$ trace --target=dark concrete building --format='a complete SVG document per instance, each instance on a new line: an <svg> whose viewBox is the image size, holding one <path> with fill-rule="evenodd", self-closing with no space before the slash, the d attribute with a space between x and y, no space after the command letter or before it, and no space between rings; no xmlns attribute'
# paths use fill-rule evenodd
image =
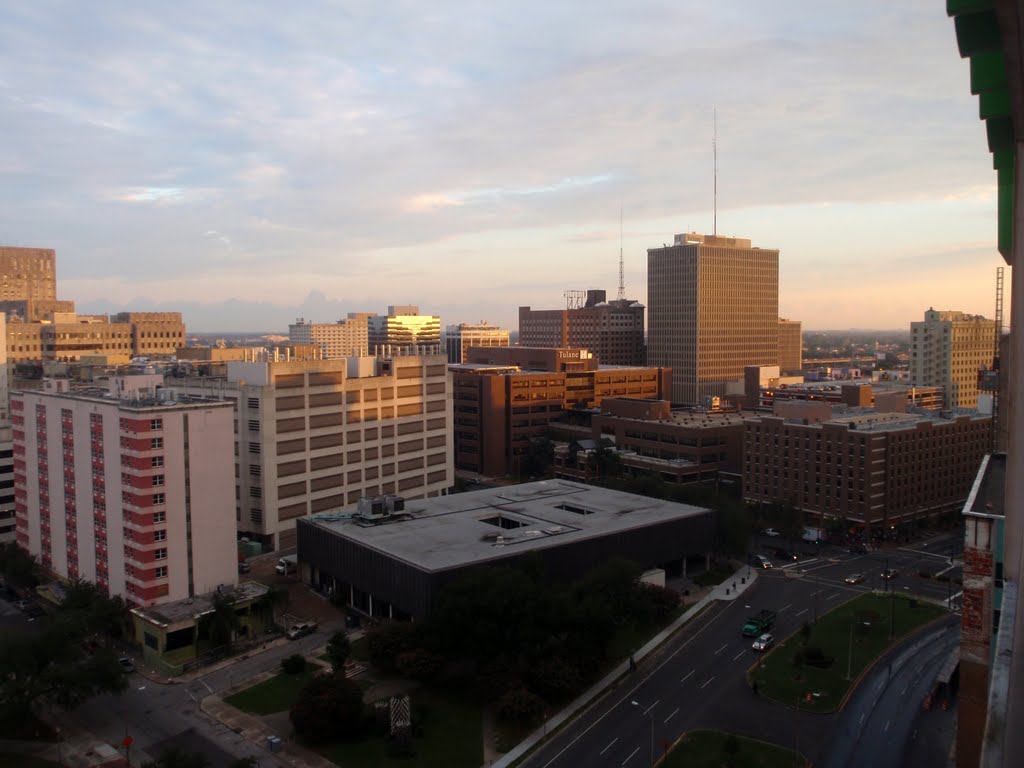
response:
<svg viewBox="0 0 1024 768"><path fill-rule="evenodd" d="M516 566L526 558L538 559L543 573L554 583L569 583L616 555L636 562L644 569L658 567L679 571L688 557L706 557L713 545L715 522L712 510L557 480L488 489L432 499L405 501L363 505L369 514L345 519L340 515L327 515L298 521L298 556L304 578L315 586L333 591L347 605L372 617L424 618L441 587L475 568L490 565Z"/></svg>

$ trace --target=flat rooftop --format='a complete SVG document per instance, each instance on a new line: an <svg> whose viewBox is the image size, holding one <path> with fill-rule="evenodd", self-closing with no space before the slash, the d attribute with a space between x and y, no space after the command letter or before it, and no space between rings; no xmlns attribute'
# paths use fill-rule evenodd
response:
<svg viewBox="0 0 1024 768"><path fill-rule="evenodd" d="M213 592L202 595L149 607L134 608L132 612L157 625L166 626L179 623L186 620L195 619L213 610ZM269 591L269 587L255 581L247 581L225 589L224 593L232 596L236 603L258 599Z"/></svg>
<svg viewBox="0 0 1024 768"><path fill-rule="evenodd" d="M536 551L668 522L712 514L708 509L561 480L548 480L405 502L405 515L376 523L355 519L327 519L330 515L308 518L312 524L425 571L438 571L501 559L527 551Z"/></svg>

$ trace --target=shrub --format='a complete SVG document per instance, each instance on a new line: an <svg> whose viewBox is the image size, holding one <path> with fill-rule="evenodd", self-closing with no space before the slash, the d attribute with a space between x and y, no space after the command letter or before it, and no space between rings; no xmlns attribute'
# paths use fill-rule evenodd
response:
<svg viewBox="0 0 1024 768"><path fill-rule="evenodd" d="M443 666L443 658L423 649L417 649L402 653L397 656L395 664L396 671L402 676L426 682L435 679Z"/></svg>
<svg viewBox="0 0 1024 768"><path fill-rule="evenodd" d="M281 660L281 666L284 672L288 674L299 674L306 670L307 662L306 658L300 654L293 654Z"/></svg>
<svg viewBox="0 0 1024 768"><path fill-rule="evenodd" d="M384 622L372 628L367 634L367 645L371 662L382 671L389 672L397 672L397 660L400 654L415 650L418 645L418 628L411 624L395 622Z"/></svg>
<svg viewBox="0 0 1024 768"><path fill-rule="evenodd" d="M343 630L339 630L332 635L328 642L326 649L326 654L335 672L342 670L351 652L351 644L347 635Z"/></svg>
<svg viewBox="0 0 1024 768"><path fill-rule="evenodd" d="M362 736L364 727L362 691L356 683L346 678L342 672L328 675L318 675L312 678L300 692L289 713L289 718L297 734L315 743L323 743L337 738L352 739Z"/></svg>
<svg viewBox="0 0 1024 768"><path fill-rule="evenodd" d="M559 657L553 657L534 666L530 673L531 688L548 701L565 701L580 691L583 685L583 678L578 668Z"/></svg>
<svg viewBox="0 0 1024 768"><path fill-rule="evenodd" d="M537 695L525 688L518 688L507 692L497 700L496 707L499 718L515 722L527 722L539 716L544 710L545 702Z"/></svg>

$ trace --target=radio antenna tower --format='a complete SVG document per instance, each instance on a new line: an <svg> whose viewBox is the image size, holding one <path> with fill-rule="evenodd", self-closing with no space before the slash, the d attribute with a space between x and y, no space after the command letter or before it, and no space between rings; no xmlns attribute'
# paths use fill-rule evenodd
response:
<svg viewBox="0 0 1024 768"><path fill-rule="evenodd" d="M617 298L621 301L625 299L624 272L623 241L623 211L621 203L620 205L620 247L619 270L619 275L618 294Z"/></svg>
<svg viewBox="0 0 1024 768"><path fill-rule="evenodd" d="M714 115L713 130L713 174L714 178L713 185L713 235L717 235L717 109L715 109L713 115Z"/></svg>

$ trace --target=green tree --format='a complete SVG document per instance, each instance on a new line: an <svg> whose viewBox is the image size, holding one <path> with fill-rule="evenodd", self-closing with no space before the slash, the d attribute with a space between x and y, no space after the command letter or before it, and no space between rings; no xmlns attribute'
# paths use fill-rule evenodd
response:
<svg viewBox="0 0 1024 768"><path fill-rule="evenodd" d="M30 554L14 542L0 544L0 573L7 585L15 589L23 590L32 589L40 583L40 569L38 563Z"/></svg>
<svg viewBox="0 0 1024 768"><path fill-rule="evenodd" d="M346 678L343 673L314 676L300 692L289 713L291 723L297 733L315 743L322 743L337 738L354 739L363 733L363 708L362 691L356 683Z"/></svg>
<svg viewBox="0 0 1024 768"><path fill-rule="evenodd" d="M332 666L333 671L337 672L342 670L351 653L351 643L347 635L343 630L339 630L332 635L328 642L326 649L326 655Z"/></svg>
<svg viewBox="0 0 1024 768"><path fill-rule="evenodd" d="M591 465L594 469L599 477L616 477L622 474L623 464L621 456L617 451L602 444L597 447L590 455L589 460Z"/></svg>
<svg viewBox="0 0 1024 768"><path fill-rule="evenodd" d="M206 768L210 762L201 754L190 752L178 746L172 746L162 751L157 759L142 764L142 768Z"/></svg>
<svg viewBox="0 0 1024 768"><path fill-rule="evenodd" d="M546 475L554 460L554 442L546 435L541 435L530 440L526 450L520 457L520 476L542 477Z"/></svg>
<svg viewBox="0 0 1024 768"><path fill-rule="evenodd" d="M385 672L395 672L398 658L401 654L411 651L418 647L420 643L420 626L402 622L387 621L376 625L367 632L367 648L370 659L374 666Z"/></svg>
<svg viewBox="0 0 1024 768"><path fill-rule="evenodd" d="M9 631L0 634L0 703L5 719L24 719L40 707L55 707L67 710L100 693L119 693L127 687L126 676L113 649L102 646L90 656L85 649L86 626L78 619L59 615L32 633Z"/></svg>
<svg viewBox="0 0 1024 768"><path fill-rule="evenodd" d="M200 620L200 634L206 636L210 643L211 649L220 649L229 655L232 651L236 633L240 627L241 623L237 614L233 595L228 592L214 592L212 599L211 611L203 615Z"/></svg>
<svg viewBox="0 0 1024 768"><path fill-rule="evenodd" d="M121 596L108 597L95 583L78 580L66 586L64 598L60 605L60 612L64 615L82 621L85 632L89 634L102 634L118 639L127 634L130 620L130 611Z"/></svg>

